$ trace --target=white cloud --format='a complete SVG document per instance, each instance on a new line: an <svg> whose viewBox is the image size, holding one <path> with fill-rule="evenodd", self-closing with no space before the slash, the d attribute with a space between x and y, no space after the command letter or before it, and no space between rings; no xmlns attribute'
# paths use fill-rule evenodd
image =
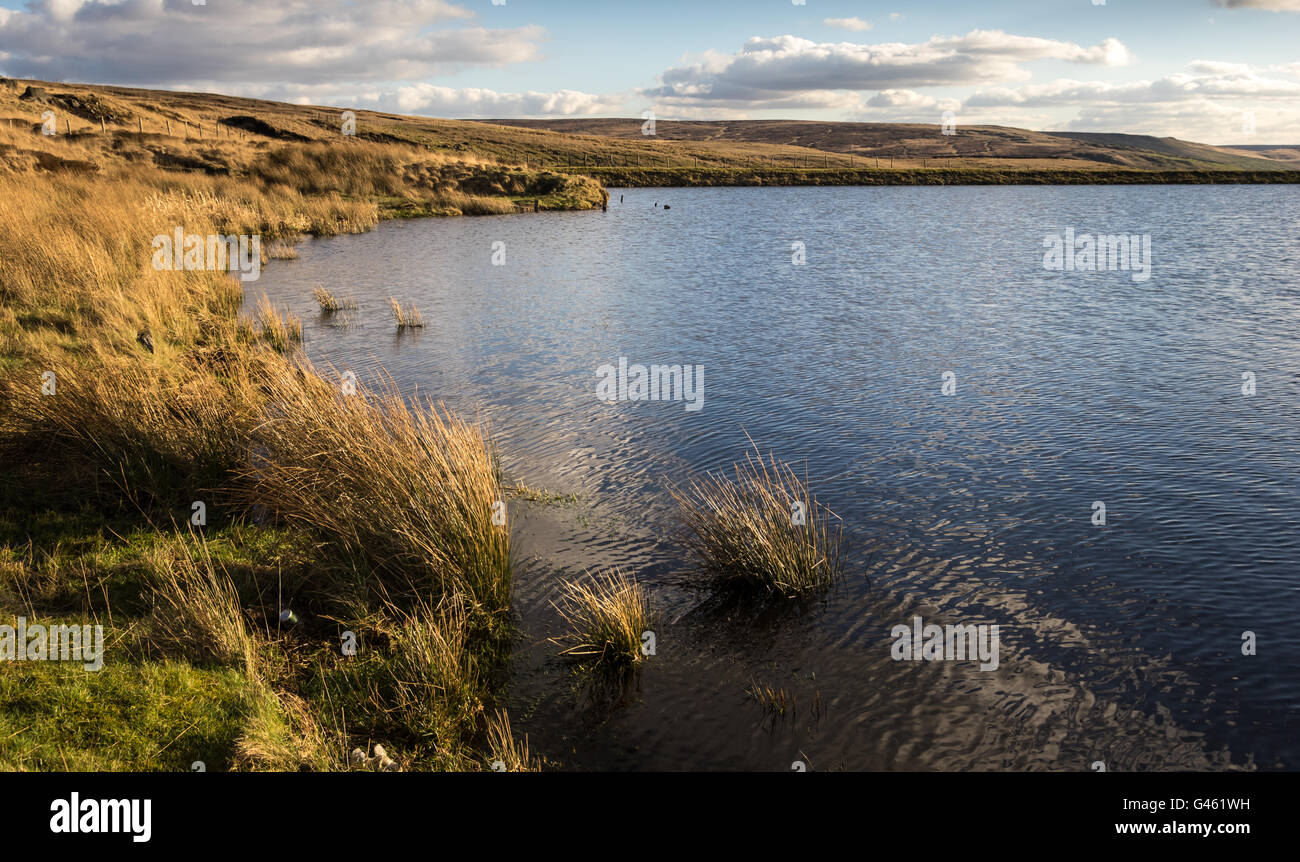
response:
<svg viewBox="0 0 1300 862"><path fill-rule="evenodd" d="M384 93L367 100L382 110L413 114L425 114L461 118L495 118L587 116L614 111L623 101L622 97L597 95L568 90L549 93L532 91L524 93L502 93L487 89L471 88L456 89L421 83L398 88L393 94Z"/></svg>
<svg viewBox="0 0 1300 862"><path fill-rule="evenodd" d="M884 90L879 92L864 103L871 108L923 108L933 107L938 103L935 98L909 90Z"/></svg>
<svg viewBox="0 0 1300 862"><path fill-rule="evenodd" d="M1286 66L1256 70L1245 64L1198 60L1190 65L1193 74L1176 74L1157 79L1118 83L1061 79L1046 83L982 89L965 100L963 110L981 121L1020 126L1026 114L1042 117L1042 112L1070 108L1074 114L1055 126L1071 130L1112 131L1174 136L1204 142L1247 143L1241 132L1243 115L1252 113L1256 121L1256 140L1289 143L1300 139L1300 81L1274 76L1298 71Z"/></svg>
<svg viewBox="0 0 1300 862"><path fill-rule="evenodd" d="M545 32L537 26L493 30L474 23L475 13L445 0L317 0L268 3L257 0L217 0L197 7L186 0L125 0L121 2L83 2L79 0L33 0L26 9L0 17L0 52L5 73L18 77L174 87L219 82L226 92L233 85L263 85L269 82L306 86L323 83L414 80L476 66L498 66L536 59Z"/></svg>
<svg viewBox="0 0 1300 862"><path fill-rule="evenodd" d="M975 30L963 36L935 37L923 43L819 43L790 35L749 39L736 54L708 53L692 64L670 68L661 75L662 85L642 92L664 105L681 106L708 104L734 108L779 109L803 102L831 104L834 92L1022 81L1030 77L1023 64L1040 59L1113 66L1129 62L1129 52L1119 40L1110 38L1091 48L1057 40L1013 35L1004 32Z"/></svg>
<svg viewBox="0 0 1300 862"><path fill-rule="evenodd" d="M1049 107L1067 105L1090 105L1134 103L1182 102L1203 99L1271 99L1300 100L1300 82L1266 78L1250 72L1246 74L1230 74L1198 76L1178 74L1156 80L1120 83L1075 81L1066 79L1014 88L992 88L981 90L965 100L965 106L982 108L1002 106L1025 107Z"/></svg>
<svg viewBox="0 0 1300 862"><path fill-rule="evenodd" d="M1300 11L1300 0L1214 0L1218 6L1228 8L1249 8L1279 11Z"/></svg>
<svg viewBox="0 0 1300 862"><path fill-rule="evenodd" d="M856 17L848 18L827 18L822 21L824 25L832 28L841 29L852 31L867 31L872 29L874 25L870 22Z"/></svg>

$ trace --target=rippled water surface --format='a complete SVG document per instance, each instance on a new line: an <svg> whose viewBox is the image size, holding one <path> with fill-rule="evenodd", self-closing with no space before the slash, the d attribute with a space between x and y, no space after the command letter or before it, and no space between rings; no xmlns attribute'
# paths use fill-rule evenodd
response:
<svg viewBox="0 0 1300 862"><path fill-rule="evenodd" d="M815 769L1030 769L1084 771L1100 760L1110 769L1300 769L1300 569L1300 338L1300 205L1295 187L1151 187L614 189L610 211L386 223L368 235L306 242L297 261L272 264L251 288L303 317L308 354L371 378L383 366L400 384L489 421L510 475L532 486L580 496L567 505L511 504L520 562L515 606L520 628L507 696L513 723L539 752L566 768L787 770L798 759ZM815 601L755 608L728 603L693 572L677 538L667 486L744 458L749 436L763 450L793 463L843 520L852 543L847 576L837 590ZM561 630L551 603L556 583L614 563L635 571L661 609L656 658L622 691L597 691L569 672L546 639ZM1072 226L1079 232L1152 235L1153 277L1138 284L1126 273L1046 272L1042 239ZM1001 665L989 673L968 662L894 662L891 629L918 614L928 622L999 624ZM602 404L596 397L596 367L619 361L704 365L704 409L693 413L672 402ZM429 328L397 337L386 305L389 295L421 307ZM357 300L360 308L331 320L318 315L309 293L315 283ZM798 703L786 716L768 715L745 691L755 682L785 689ZM1257 635L1258 656L1241 655L1245 631ZM806 243L807 265L791 265L794 241ZM1108 524L1093 526L1093 501L1106 503ZM1243 372L1256 374L1257 395L1243 395ZM505 266L492 266L493 243L505 243ZM956 394L940 393L944 372L955 374Z"/></svg>

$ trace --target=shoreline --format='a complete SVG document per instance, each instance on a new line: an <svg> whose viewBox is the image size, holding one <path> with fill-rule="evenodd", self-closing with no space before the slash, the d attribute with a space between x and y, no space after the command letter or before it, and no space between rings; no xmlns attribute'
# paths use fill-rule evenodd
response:
<svg viewBox="0 0 1300 862"><path fill-rule="evenodd" d="M866 169L817 168L756 170L752 169L587 167L579 169L551 168L560 172L589 177L602 183L607 188L803 186L1002 185L1161 185L1300 184L1300 170L1256 171L1210 170L1161 171L1119 169L1113 170L1036 169L1022 170L944 168Z"/></svg>

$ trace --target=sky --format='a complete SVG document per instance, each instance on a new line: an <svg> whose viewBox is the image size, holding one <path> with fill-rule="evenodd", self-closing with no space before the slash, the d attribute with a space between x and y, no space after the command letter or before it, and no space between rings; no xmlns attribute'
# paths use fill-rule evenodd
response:
<svg viewBox="0 0 1300 862"><path fill-rule="evenodd" d="M835 0L156 0L0 0L0 73L10 77L212 92L296 102L455 118L643 117L650 111L658 119L793 119L932 123L989 124L1039 129L1152 134L1218 144L1300 144L1300 0L936 0L932 2L843 2Z"/></svg>

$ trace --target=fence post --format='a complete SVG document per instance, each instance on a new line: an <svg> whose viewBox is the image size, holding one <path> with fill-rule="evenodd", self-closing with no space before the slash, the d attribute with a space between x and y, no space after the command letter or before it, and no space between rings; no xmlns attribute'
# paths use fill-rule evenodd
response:
<svg viewBox="0 0 1300 862"><path fill-rule="evenodd" d="M167 132L167 135L170 136L171 134L170 122L169 120L165 120Z"/></svg>
<svg viewBox="0 0 1300 862"><path fill-rule="evenodd" d="M103 116L101 116L101 132L106 134L106 127L105 120Z"/></svg>

